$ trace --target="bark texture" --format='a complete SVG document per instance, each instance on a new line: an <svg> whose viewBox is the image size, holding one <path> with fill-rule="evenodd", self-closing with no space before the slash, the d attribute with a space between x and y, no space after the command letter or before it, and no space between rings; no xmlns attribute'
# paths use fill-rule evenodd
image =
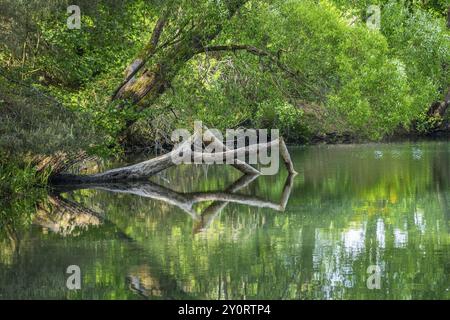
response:
<svg viewBox="0 0 450 320"><path fill-rule="evenodd" d="M60 174L51 178L53 183L105 183L122 181L145 180L158 173L173 166L186 162L186 160L190 163L227 163L230 159L233 160L232 165L245 174L259 174L259 171L240 159L253 154L253 155L274 147L279 147L280 151L280 155L287 169L290 174L296 174L294 167L283 139L281 138L265 143L255 144L240 148L229 150L221 143L225 151L210 153L191 150L193 144L200 138L204 142L204 136L200 137L198 132L197 132L170 152L161 156L129 166L118 168L95 174L85 175ZM209 136L209 140L217 140L218 138ZM209 199L212 200L222 200L220 199ZM190 154L189 158L186 153Z"/></svg>

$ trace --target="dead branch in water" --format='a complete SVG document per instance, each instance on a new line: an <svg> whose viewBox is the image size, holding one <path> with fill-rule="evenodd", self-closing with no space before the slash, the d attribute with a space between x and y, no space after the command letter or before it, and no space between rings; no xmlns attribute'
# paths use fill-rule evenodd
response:
<svg viewBox="0 0 450 320"><path fill-rule="evenodd" d="M89 175L60 174L52 178L52 182L57 183L106 183L122 181L144 180L166 169L184 162L183 156L189 155L189 160L194 159L196 163L227 163L231 160L233 166L245 174L260 174L257 170L241 159L251 155L256 155L275 147L279 147L280 151L280 155L290 175L296 173L288 151L283 139L279 138L265 143L259 143L235 149L229 149L216 137L208 130L211 133L205 137L196 132L184 142L180 144L167 154L129 166L113 169L100 173ZM202 143L209 143L213 142L223 150L222 152L199 152L197 149L191 150L193 144L199 141L200 138Z"/></svg>

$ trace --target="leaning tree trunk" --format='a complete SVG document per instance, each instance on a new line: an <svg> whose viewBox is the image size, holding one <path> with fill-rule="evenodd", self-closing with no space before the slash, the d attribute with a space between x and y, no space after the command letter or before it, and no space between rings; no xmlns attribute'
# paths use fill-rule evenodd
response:
<svg viewBox="0 0 450 320"><path fill-rule="evenodd" d="M124 101L118 104L120 108L131 103L138 112L153 106L158 98L167 91L175 77L188 61L198 54L210 52L221 52L225 51L234 52L239 50L266 59L288 77L319 97L323 97L321 91L309 84L305 75L299 70L295 70L281 62L280 54L271 52L266 49L243 44L212 45L213 41L219 35L228 19L234 18L239 9L249 0L231 0L223 2L227 5L228 14L225 18L221 16L213 19L207 15L196 17L193 21L174 18L174 11L183 9L169 4L156 23L150 41L144 49L125 70L125 78L118 86L112 94L112 100ZM136 118L127 120L123 134L136 122ZM177 25L177 30L168 30L170 24Z"/></svg>
<svg viewBox="0 0 450 320"><path fill-rule="evenodd" d="M177 2L170 1L156 23L149 43L142 52L127 68L125 72L125 78L113 93L111 99L119 101L119 109L131 105L139 112L154 105L156 101L171 85L173 79L192 57L200 53L210 51L232 51L241 50L267 59L294 80L301 82L309 90L313 89L305 82L301 72L292 69L282 63L279 56L265 50L246 45L211 45L214 39L219 35L228 19L231 19L248 0L229 0L224 2L228 13L227 17L216 17L212 18L208 15L185 18L178 18L177 13L184 8L173 4ZM93 183L145 179L174 165L173 156L191 147L191 140L171 152L162 156L130 166L106 171L102 173L91 175L58 175L51 178L55 182L89 182ZM266 144L255 145L235 150L227 150L225 147L223 152L211 154L194 154L195 159L199 157L209 163L231 157L235 160L233 166L245 174L260 174L257 170L240 159L239 154L257 153L273 146L279 146L282 158L289 172L295 174L291 159L282 138ZM133 125L136 119L127 119L121 138L126 142L128 129ZM175 24L176 30L171 29Z"/></svg>
<svg viewBox="0 0 450 320"><path fill-rule="evenodd" d="M174 21L179 27L175 35L163 36L165 30L175 11L183 8L176 8L168 4L166 10L162 13L155 26L150 40L147 46L127 68L125 72L125 79L116 89L112 95L112 100L127 100L139 111L152 105L170 86L173 79L191 58L218 36L222 29L227 19L210 21L214 25L208 25L201 16L198 21ZM247 0L228 1L228 18L231 19ZM136 120L128 118L126 128L130 127Z"/></svg>

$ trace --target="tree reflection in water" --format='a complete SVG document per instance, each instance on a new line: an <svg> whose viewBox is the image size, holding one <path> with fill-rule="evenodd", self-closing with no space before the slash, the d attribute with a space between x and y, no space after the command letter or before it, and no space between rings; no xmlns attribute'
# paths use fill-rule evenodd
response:
<svg viewBox="0 0 450 320"><path fill-rule="evenodd" d="M135 299L139 298L286 299L374 299L449 298L450 239L448 230L450 197L449 143L438 143L317 147L295 149L291 153L299 175L294 179L286 179L286 171L278 177L241 178L234 170L209 168L208 177L200 166L197 170L177 168L145 185L108 186L111 190L92 189L58 190L64 193L52 194L53 200L46 200L37 208L64 208L63 213L37 214L34 205L29 219L37 224L31 228L3 224L0 249L0 297L111 298ZM76 292L65 289L65 268L72 264L80 265L83 275L83 290ZM381 290L369 290L366 285L368 266L379 265L382 271ZM50 227L49 222L57 221L59 216L67 225L61 224ZM265 206L242 205L244 200ZM63 206L54 204L54 198L65 201ZM80 208L84 209L77 220L75 213ZM383 157L377 157L375 151L383 152ZM277 203L266 199L282 199ZM67 203L78 207L68 209ZM283 198L290 202L283 206Z"/></svg>

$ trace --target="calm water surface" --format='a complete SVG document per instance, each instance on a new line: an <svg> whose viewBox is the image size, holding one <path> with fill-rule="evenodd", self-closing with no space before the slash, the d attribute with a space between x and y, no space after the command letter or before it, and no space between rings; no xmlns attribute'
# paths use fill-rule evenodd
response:
<svg viewBox="0 0 450 320"><path fill-rule="evenodd" d="M283 168L277 176L267 176L248 181L235 169L223 166L185 166L171 169L147 183L81 189L76 187L56 190L34 205L29 224L17 227L3 223L0 232L0 298L125 299L436 299L450 299L450 142L424 142L416 143L300 147L290 150L298 174L292 181ZM68 290L66 269L69 265L78 265L81 270L81 290ZM369 266L376 266L380 269L381 289L368 289ZM229 195L230 202L217 201L217 195ZM278 206L289 196L285 210ZM18 210L12 206L3 210Z"/></svg>

